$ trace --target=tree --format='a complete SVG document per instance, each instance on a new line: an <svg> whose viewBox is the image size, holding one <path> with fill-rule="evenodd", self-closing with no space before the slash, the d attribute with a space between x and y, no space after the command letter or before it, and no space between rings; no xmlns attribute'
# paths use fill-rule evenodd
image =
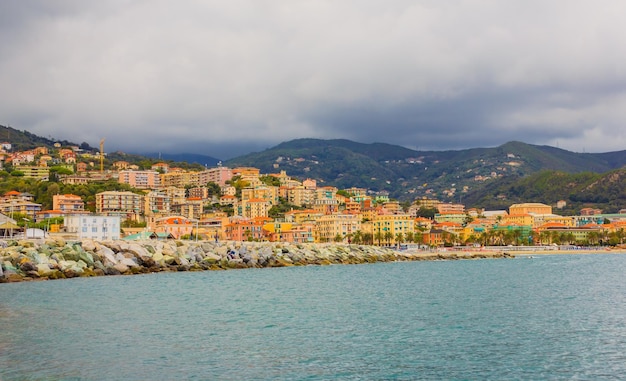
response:
<svg viewBox="0 0 626 381"><path fill-rule="evenodd" d="M214 182L208 182L206 186L207 186L208 194L209 197L220 196L221 196L221 189L220 185Z"/></svg>
<svg viewBox="0 0 626 381"><path fill-rule="evenodd" d="M395 239L397 245L401 245L404 241L404 237L403 233L400 232L396 234Z"/></svg>
<svg viewBox="0 0 626 381"><path fill-rule="evenodd" d="M280 186L280 179L274 176L266 175L262 175L264 176L260 176L259 179L263 184L270 186Z"/></svg>
<svg viewBox="0 0 626 381"><path fill-rule="evenodd" d="M415 242L415 233L410 231L405 234L405 241L408 242Z"/></svg>
<svg viewBox="0 0 626 381"><path fill-rule="evenodd" d="M336 192L337 195L340 195L344 197L349 198L352 196L348 191L341 189Z"/></svg>
<svg viewBox="0 0 626 381"><path fill-rule="evenodd" d="M422 217L432 219L434 218L438 211L434 208L428 208L421 206L418 210L416 214L417 217Z"/></svg>
<svg viewBox="0 0 626 381"><path fill-rule="evenodd" d="M384 238L388 246L390 243L393 238L394 237L392 232L388 230L384 232Z"/></svg>
<svg viewBox="0 0 626 381"><path fill-rule="evenodd" d="M373 238L378 241L378 245L381 246L381 242L384 237L383 233L381 231L377 231L379 232L376 232Z"/></svg>

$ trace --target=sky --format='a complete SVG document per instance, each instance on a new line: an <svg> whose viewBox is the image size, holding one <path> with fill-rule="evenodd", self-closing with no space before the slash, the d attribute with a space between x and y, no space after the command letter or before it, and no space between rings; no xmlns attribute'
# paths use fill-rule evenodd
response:
<svg viewBox="0 0 626 381"><path fill-rule="evenodd" d="M0 124L46 137L97 146L105 138L105 151L183 153L196 153L227 159L298 138L347 139L363 143L383 142L420 150L450 150L497 146L513 140L540 145L549 145L577 152L605 152L626 150L626 2L617 0L505 0L216 0L53 0L0 1Z"/></svg>

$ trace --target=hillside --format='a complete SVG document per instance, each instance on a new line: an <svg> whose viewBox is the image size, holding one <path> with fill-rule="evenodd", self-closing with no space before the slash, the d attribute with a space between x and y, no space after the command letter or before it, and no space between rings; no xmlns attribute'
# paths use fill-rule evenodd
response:
<svg viewBox="0 0 626 381"><path fill-rule="evenodd" d="M576 153L552 147L532 145L520 142L510 142L494 148L480 148L452 151L415 151L403 147L380 143L365 144L344 140L299 139L280 144L268 150L239 157L226 162L226 166L254 166L266 173L282 170L297 178L318 178L325 184L342 188L353 186L388 192L391 197L401 200L410 200L425 196L438 198L445 201L467 200L470 195L479 194L490 185L502 182L508 183L542 171L551 170L566 173L580 173L584 172L603 173L626 166L626 151L596 154L590 153Z"/></svg>
<svg viewBox="0 0 626 381"><path fill-rule="evenodd" d="M227 167L250 166L260 168L262 173L275 173L283 169L291 176L301 179L312 178L318 180L318 185L332 185L340 188L359 187L387 193L390 197L403 201L410 201L423 197L435 198L449 202L461 202L468 206L490 209L502 209L513 203L533 201L554 204L560 200L565 200L569 208L593 207L615 212L626 207L626 166L626 151L602 153L576 153L548 146L540 146L517 142L510 142L494 148L479 148L451 151L417 151L394 145L380 143L366 144L343 140L299 139L283 143L261 152L253 153L224 162ZM107 155L105 166L122 159L148 169L155 161L164 160L184 168L199 169L217 164L217 159L205 155L173 154L138 155L121 152L112 152ZM80 146L83 150L98 151L86 143L79 144L40 137L25 131L20 131L10 127L0 126L0 142L11 142L14 151L43 146L52 148L56 142L66 146Z"/></svg>
<svg viewBox="0 0 626 381"><path fill-rule="evenodd" d="M191 155L182 154L178 155L164 154L159 159L159 154L147 155L141 155L116 151L107 153L105 161L105 167L109 167L114 161L123 160L132 164L136 164L143 168L148 168L158 161L165 161L179 167L201 169L205 166L212 166L217 164L218 159L202 155ZM0 142L6 142L11 143L13 152L32 149L38 147L46 147L51 150L55 150L55 144L59 144L63 147L75 146L79 147L85 152L90 152L97 153L100 148L95 148L84 142L79 144L65 140L58 140L51 137L47 138L38 136L25 130L21 131L14 128L0 125Z"/></svg>
<svg viewBox="0 0 626 381"><path fill-rule="evenodd" d="M86 150L96 150L87 143L82 143L80 144L69 142L65 140L55 140L51 137L47 138L38 136L25 130L23 131L18 130L9 126L0 125L0 142L10 142L14 151L28 150L39 146L43 146L49 148L53 148L55 143L59 143L64 146L79 146Z"/></svg>

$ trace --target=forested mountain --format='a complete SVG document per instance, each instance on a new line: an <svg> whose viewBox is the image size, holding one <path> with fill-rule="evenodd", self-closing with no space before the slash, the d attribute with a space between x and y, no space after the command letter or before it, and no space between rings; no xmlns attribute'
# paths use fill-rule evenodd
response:
<svg viewBox="0 0 626 381"><path fill-rule="evenodd" d="M275 173L283 169L291 176L302 180L308 178L317 179L319 185L332 185L340 188L359 187L388 193L390 197L403 201L411 201L424 197L435 198L448 202L461 202L469 207L500 209L517 202L540 202L552 204L564 199L570 209L592 206L612 213L626 207L626 168L626 151L602 153L576 153L554 147L533 145L520 142L510 142L497 147L442 151L417 151L395 145L381 143L365 144L345 140L298 139L283 143L261 152L252 153L226 161L225 166L250 166L260 168L262 173ZM42 146L53 147L54 143L60 143L64 146L79 144L39 137L26 131L0 126L0 141L11 142L14 151ZM175 162L179 166L198 169L217 164L217 159L202 155L180 155L162 154L160 158L167 161L180 160L188 163ZM147 169L159 158L120 152L110 152L106 161L125 160ZM98 151L87 143L78 145L85 150Z"/></svg>
<svg viewBox="0 0 626 381"><path fill-rule="evenodd" d="M510 142L496 148L480 148L451 151L415 151L403 147L381 143L363 144L345 140L298 139L280 144L263 152L253 153L227 161L227 166L256 166L263 172L274 172L282 170L295 177L321 179L325 184L337 186L341 188L353 186L388 192L391 197L402 200L410 200L426 196L440 199L444 201L480 202L484 204L498 204L497 199L493 202L479 196L489 190L497 188L499 184L514 184L518 181L534 181L529 176L544 171L557 171L566 174L592 173L601 174L620 168L626 164L626 151L603 153L576 153L553 147L532 145L519 142ZM542 197L524 200L541 202Z"/></svg>

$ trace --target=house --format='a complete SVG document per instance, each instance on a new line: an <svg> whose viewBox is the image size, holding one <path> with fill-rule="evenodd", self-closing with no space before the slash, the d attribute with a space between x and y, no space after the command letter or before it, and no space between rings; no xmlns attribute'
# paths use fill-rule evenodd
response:
<svg viewBox="0 0 626 381"><path fill-rule="evenodd" d="M184 236L191 236L194 228L196 226L197 222L182 216L169 216L156 219L154 224L153 229L155 233L162 233L171 234L175 239L179 239Z"/></svg>
<svg viewBox="0 0 626 381"><path fill-rule="evenodd" d="M76 215L74 216L66 216L64 220L64 224L67 232L75 234L80 239L109 240L120 240L120 216L110 216L96 215L80 216Z"/></svg>

